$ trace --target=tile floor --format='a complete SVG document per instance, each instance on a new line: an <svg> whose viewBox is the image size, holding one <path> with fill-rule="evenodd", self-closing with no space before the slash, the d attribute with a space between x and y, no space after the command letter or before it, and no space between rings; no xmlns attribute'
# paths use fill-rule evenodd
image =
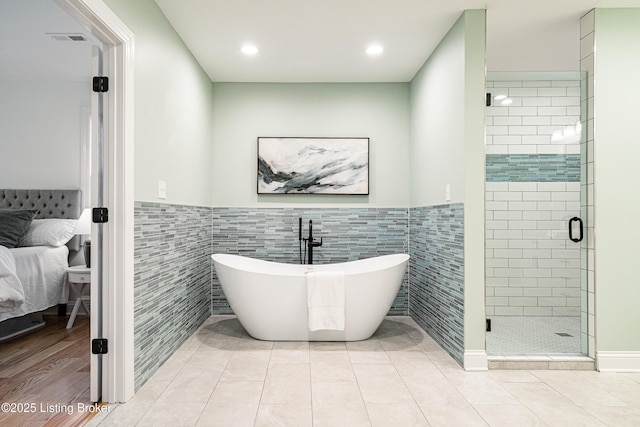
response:
<svg viewBox="0 0 640 427"><path fill-rule="evenodd" d="M492 330L486 334L487 354L492 355L512 355L557 354L580 355L580 317L542 317L520 316L496 316L491 318L492 324Z"/></svg>
<svg viewBox="0 0 640 427"><path fill-rule="evenodd" d="M366 341L349 343L301 342L269 342L252 340L233 316L212 316L157 372L128 403L114 406L108 414L95 417L88 425L111 426L335 426L345 427L368 426L612 426L640 426L640 373L600 373L593 371L500 371L466 372L408 317L388 317L373 337Z"/></svg>

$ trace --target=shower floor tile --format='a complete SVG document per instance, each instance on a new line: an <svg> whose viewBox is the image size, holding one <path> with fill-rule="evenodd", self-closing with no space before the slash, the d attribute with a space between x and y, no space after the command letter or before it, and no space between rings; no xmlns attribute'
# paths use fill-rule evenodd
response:
<svg viewBox="0 0 640 427"><path fill-rule="evenodd" d="M581 350L580 339L580 317L538 317L516 316L496 316L491 318L491 332L487 332L486 337L487 354L492 355L564 355L579 355Z"/></svg>

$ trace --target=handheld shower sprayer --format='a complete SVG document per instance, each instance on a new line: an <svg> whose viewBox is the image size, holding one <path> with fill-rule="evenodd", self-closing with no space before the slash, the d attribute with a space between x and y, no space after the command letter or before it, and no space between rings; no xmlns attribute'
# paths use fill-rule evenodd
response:
<svg viewBox="0 0 640 427"><path fill-rule="evenodd" d="M299 217L298 225L299 243L299 258L300 264L304 264L304 259L302 251L303 238L302 235L302 217ZM306 250L305 253L306 255Z"/></svg>
<svg viewBox="0 0 640 427"><path fill-rule="evenodd" d="M303 237L302 223L302 219L303 218L299 217L298 226L299 252L300 264L304 264L306 258L308 264L313 264L313 248L322 246L323 242L323 238L320 238L320 241L316 241L313 237L313 225L312 220L309 220L309 233L307 238ZM303 254L303 249L302 251L303 241L304 243L304 257ZM307 254L307 249L308 251L308 257Z"/></svg>

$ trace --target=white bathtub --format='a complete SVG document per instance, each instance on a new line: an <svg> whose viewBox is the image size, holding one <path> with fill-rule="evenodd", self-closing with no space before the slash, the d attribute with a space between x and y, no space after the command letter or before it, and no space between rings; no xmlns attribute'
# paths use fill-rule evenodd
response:
<svg viewBox="0 0 640 427"><path fill-rule="evenodd" d="M408 254L395 254L336 264L316 265L285 264L258 260L243 256L215 253L212 257L217 275L225 295L238 320L250 335L257 339L275 341L354 341L367 339L372 336L388 312L402 284L409 258ZM326 330L308 331L306 272L311 271L342 271L345 275L345 330Z"/></svg>

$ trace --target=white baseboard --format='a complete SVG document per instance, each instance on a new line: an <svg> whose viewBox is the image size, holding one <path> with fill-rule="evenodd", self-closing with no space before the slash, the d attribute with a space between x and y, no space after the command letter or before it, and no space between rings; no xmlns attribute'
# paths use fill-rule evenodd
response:
<svg viewBox="0 0 640 427"><path fill-rule="evenodd" d="M484 371L488 370L488 359L487 354L485 350L467 350L464 354L464 369L467 371Z"/></svg>
<svg viewBox="0 0 640 427"><path fill-rule="evenodd" d="M597 370L601 372L640 372L640 352L604 351L599 351L596 356Z"/></svg>

